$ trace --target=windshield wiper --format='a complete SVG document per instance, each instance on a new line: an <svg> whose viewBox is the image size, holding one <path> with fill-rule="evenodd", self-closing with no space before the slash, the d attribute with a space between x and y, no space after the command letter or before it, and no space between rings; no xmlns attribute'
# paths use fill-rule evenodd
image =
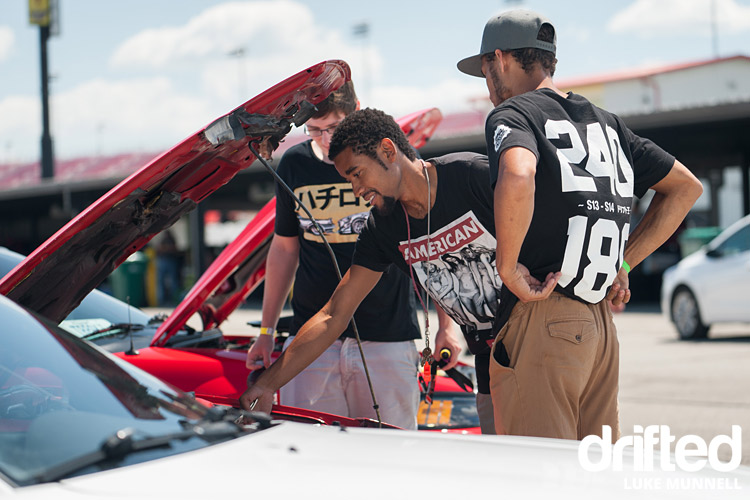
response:
<svg viewBox="0 0 750 500"><path fill-rule="evenodd" d="M261 430L269 428L273 425L271 416L262 412L252 411L248 411L231 407L219 406L213 406L207 410L205 414L200 420L200 422L233 422L238 425L244 425L246 429L253 430Z"/></svg>
<svg viewBox="0 0 750 500"><path fill-rule="evenodd" d="M125 334L136 331L144 330L144 325L140 324L126 323L116 323L104 328L93 331L86 334L81 338L88 340L94 340L113 335L117 332L121 331Z"/></svg>
<svg viewBox="0 0 750 500"><path fill-rule="evenodd" d="M170 448L173 441L185 441L192 438L198 437L209 443L221 441L247 433L243 428L231 422L224 420L217 422L206 421L182 431L163 435L136 439L135 435L138 431L130 427L121 429L105 439L100 448L91 452L51 467L34 477L40 483L60 480L80 470L97 465L113 465L129 455L150 449L165 447Z"/></svg>

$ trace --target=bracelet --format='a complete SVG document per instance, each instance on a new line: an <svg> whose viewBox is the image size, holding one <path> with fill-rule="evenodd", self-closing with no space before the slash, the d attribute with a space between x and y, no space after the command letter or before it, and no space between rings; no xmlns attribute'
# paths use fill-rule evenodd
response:
<svg viewBox="0 0 750 500"><path fill-rule="evenodd" d="M260 330L260 335L266 335L273 336L275 331L275 327L261 327Z"/></svg>
<svg viewBox="0 0 750 500"><path fill-rule="evenodd" d="M629 274L631 270L631 266L624 260L622 262L622 268L624 268L626 272L627 273Z"/></svg>

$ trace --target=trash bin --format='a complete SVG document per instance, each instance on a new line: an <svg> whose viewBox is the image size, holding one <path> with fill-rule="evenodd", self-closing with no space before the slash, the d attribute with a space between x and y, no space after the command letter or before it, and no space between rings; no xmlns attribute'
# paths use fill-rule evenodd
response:
<svg viewBox="0 0 750 500"><path fill-rule="evenodd" d="M697 227L685 229L678 237L682 259L683 258L693 253L709 242L721 232L721 227L708 226L706 227Z"/></svg>
<svg viewBox="0 0 750 500"><path fill-rule="evenodd" d="M109 275L113 295L117 298L123 301L129 301L129 304L136 307L142 307L146 306L145 279L148 263L148 258L143 252L137 251L131 255L117 268Z"/></svg>

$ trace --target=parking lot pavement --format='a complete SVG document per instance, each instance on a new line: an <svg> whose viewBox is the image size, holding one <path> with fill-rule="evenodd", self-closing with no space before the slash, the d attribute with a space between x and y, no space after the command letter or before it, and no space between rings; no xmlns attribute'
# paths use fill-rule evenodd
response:
<svg viewBox="0 0 750 500"><path fill-rule="evenodd" d="M679 341L673 325L654 308L636 307L615 316L620 344L620 415L622 435L633 434L633 425L669 425L671 432L677 439L686 434L698 435L708 442L717 435L730 435L733 423L742 426L743 464L750 465L750 351L750 325L723 325L712 328L707 340L695 342ZM721 446L719 457L728 461L730 451L728 446Z"/></svg>
<svg viewBox="0 0 750 500"><path fill-rule="evenodd" d="M723 325L712 328L708 340L693 342L678 341L673 325L663 317L655 306L631 305L625 312L615 315L620 345L620 415L622 435L633 435L633 425L667 425L677 438L689 434L699 435L708 442L717 435L731 433L731 424L740 424L743 428L743 464L750 465L750 361L750 325ZM257 332L256 328L248 326L246 322L260 319L260 308L236 310L221 328L227 335ZM722 445L719 456L724 460L729 460L729 448ZM437 329L437 317L431 313L431 333ZM469 362L473 360L465 348L460 359ZM201 327L196 315L189 323L196 327ZM420 313L419 320L424 323Z"/></svg>

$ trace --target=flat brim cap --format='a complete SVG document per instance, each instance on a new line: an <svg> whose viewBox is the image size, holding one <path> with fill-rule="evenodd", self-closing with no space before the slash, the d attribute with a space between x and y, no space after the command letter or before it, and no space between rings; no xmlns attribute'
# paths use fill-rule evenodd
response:
<svg viewBox="0 0 750 500"><path fill-rule="evenodd" d="M556 33L551 44L537 39L539 31L543 24L552 24L548 19L532 11L518 9L502 13L492 18L485 25L479 54L465 58L458 62L457 66L460 71L469 75L479 77L484 77L481 70L481 56L493 52L497 49L504 50L510 50L526 48L536 48L556 53Z"/></svg>

